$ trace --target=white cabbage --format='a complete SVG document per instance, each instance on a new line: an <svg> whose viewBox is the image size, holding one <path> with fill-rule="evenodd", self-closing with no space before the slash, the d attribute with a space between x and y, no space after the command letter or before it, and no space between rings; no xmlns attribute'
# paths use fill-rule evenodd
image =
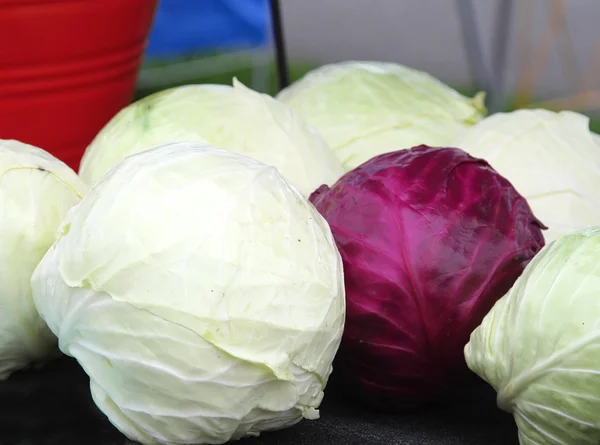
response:
<svg viewBox="0 0 600 445"><path fill-rule="evenodd" d="M527 199L534 213L548 228L544 234L546 241L550 242L562 235L572 231L600 224L600 149L589 129L589 119L584 115L569 111L557 112L539 109L517 111L492 115L467 131L454 145L474 156L487 160L497 171L511 182L520 194Z"/></svg>
<svg viewBox="0 0 600 445"><path fill-rule="evenodd" d="M86 190L85 185L69 167L43 150L14 140L0 140L0 353L0 380L7 378L11 373L30 364L44 361L56 351L56 339L39 316L32 299L30 281L35 267L55 240L56 231L68 210L79 201Z"/></svg>
<svg viewBox="0 0 600 445"><path fill-rule="evenodd" d="M95 183L116 163L130 155L161 144L186 141L202 142L250 156L268 165L275 166L285 178L307 196L322 184L332 185L344 172L340 162L319 134L302 120L291 108L269 96L253 91L234 79L233 87L224 85L190 85L169 89L149 96L124 108L103 128L85 152L79 172L82 178L90 185Z"/></svg>
<svg viewBox="0 0 600 445"><path fill-rule="evenodd" d="M470 125L479 121L486 113L483 93L478 94L473 98L467 98L428 74L398 64L375 62L350 62L321 66L281 92L277 98L291 106L321 133L341 161L346 170L351 170L376 155L423 144L431 146L447 146Z"/></svg>
<svg viewBox="0 0 600 445"><path fill-rule="evenodd" d="M519 429L520 445L598 445L600 438L600 228L589 228L562 237L544 248L532 261L507 295L500 299L473 334L464 351L468 366L498 391L498 406L513 414Z"/></svg>
<svg viewBox="0 0 600 445"><path fill-rule="evenodd" d="M96 404L125 435L144 444L216 444L265 431L290 426L304 418L315 419L343 332L345 308L342 262L328 225L313 206L272 167L236 153L196 143L169 144L131 156L113 168L66 218L60 238L42 260L31 280L36 304L43 318L59 339L61 351L76 358L91 378L91 393Z"/></svg>

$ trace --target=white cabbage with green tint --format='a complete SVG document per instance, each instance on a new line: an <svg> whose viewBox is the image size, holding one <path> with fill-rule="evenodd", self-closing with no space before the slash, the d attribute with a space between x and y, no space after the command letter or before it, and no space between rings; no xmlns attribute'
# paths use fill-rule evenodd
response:
<svg viewBox="0 0 600 445"><path fill-rule="evenodd" d="M128 156L158 145L175 142L193 141L202 142L250 156L268 165L275 166L285 178L307 196L322 184L332 185L344 172L339 161L320 135L300 118L291 108L269 96L253 91L234 79L233 86L204 84L178 87L153 94L124 108L102 129L87 149L81 163L80 175L90 185L95 183L116 163Z"/></svg>
<svg viewBox="0 0 600 445"><path fill-rule="evenodd" d="M548 228L544 234L546 241L550 242L562 235L573 231L600 224L600 147L596 142L595 135L589 129L589 118L581 114L569 111L557 112L539 109L517 111L492 115L467 131L454 145L474 156L487 160L497 171L511 182L520 194L527 199L534 213Z"/></svg>
<svg viewBox="0 0 600 445"><path fill-rule="evenodd" d="M473 98L468 98L426 73L393 63L369 62L344 62L320 67L282 91L277 98L293 108L322 134L347 170L351 170L374 156L423 144L433 146L447 146L469 126L479 121L486 113L483 94L478 94Z"/></svg>
<svg viewBox="0 0 600 445"><path fill-rule="evenodd" d="M509 293L500 299L473 334L464 351L468 366L496 389L498 405L513 414L519 429L520 445L597 445L600 441L600 228L590 228L564 236L544 248L530 263Z"/></svg>
<svg viewBox="0 0 600 445"><path fill-rule="evenodd" d="M41 262L32 280L35 302L44 320L58 337L63 353L75 357L90 377L92 398L113 424L127 436L144 444L215 444L295 424L303 418L315 419L343 331L345 308L342 262L328 225L311 204L272 167L242 155L196 143L169 144L131 156L110 171L70 213L62 228L60 237Z"/></svg>
<svg viewBox="0 0 600 445"><path fill-rule="evenodd" d="M7 378L11 373L33 363L43 362L56 352L56 338L39 316L32 298L30 282L34 269L55 240L56 231L70 208L79 201L86 190L86 186L69 167L43 150L14 140L0 140L0 380Z"/></svg>

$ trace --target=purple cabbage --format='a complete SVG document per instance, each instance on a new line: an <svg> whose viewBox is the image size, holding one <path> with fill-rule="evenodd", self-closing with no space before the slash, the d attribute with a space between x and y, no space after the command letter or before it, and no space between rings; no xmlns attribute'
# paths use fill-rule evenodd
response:
<svg viewBox="0 0 600 445"><path fill-rule="evenodd" d="M343 259L347 300L347 315L344 336L336 361L335 373L356 395L380 408L407 408L446 395L468 372L462 352L471 333L498 299L508 291L528 263L544 245L542 230L546 228L533 214L526 200L484 160L473 158L460 149L420 147L384 154L372 159L346 174L333 187L322 186L310 196L312 202L329 223Z"/></svg>

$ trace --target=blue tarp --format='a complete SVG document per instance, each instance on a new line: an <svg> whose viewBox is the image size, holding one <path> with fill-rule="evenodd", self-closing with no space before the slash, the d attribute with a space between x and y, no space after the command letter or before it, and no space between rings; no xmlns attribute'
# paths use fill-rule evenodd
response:
<svg viewBox="0 0 600 445"><path fill-rule="evenodd" d="M263 46L267 43L270 37L270 18L268 0L160 0L149 39L146 55L150 57L183 55L203 51Z"/></svg>

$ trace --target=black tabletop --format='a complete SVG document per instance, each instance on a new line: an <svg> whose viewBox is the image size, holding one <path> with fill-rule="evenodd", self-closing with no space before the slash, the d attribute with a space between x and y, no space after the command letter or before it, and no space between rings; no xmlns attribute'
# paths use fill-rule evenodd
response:
<svg viewBox="0 0 600 445"><path fill-rule="evenodd" d="M320 409L321 419L313 421L304 421L294 427L276 432L264 433L261 437L241 440L239 445L377 445L518 445L516 428L511 416L499 410L495 403L495 392L482 382L476 381L450 406L438 407L409 414L383 414L367 410L341 396L334 391L328 391ZM0 445L135 445L123 437L96 408L91 399L87 376L74 360L64 357L49 364L41 370L19 372L0 384Z"/></svg>

